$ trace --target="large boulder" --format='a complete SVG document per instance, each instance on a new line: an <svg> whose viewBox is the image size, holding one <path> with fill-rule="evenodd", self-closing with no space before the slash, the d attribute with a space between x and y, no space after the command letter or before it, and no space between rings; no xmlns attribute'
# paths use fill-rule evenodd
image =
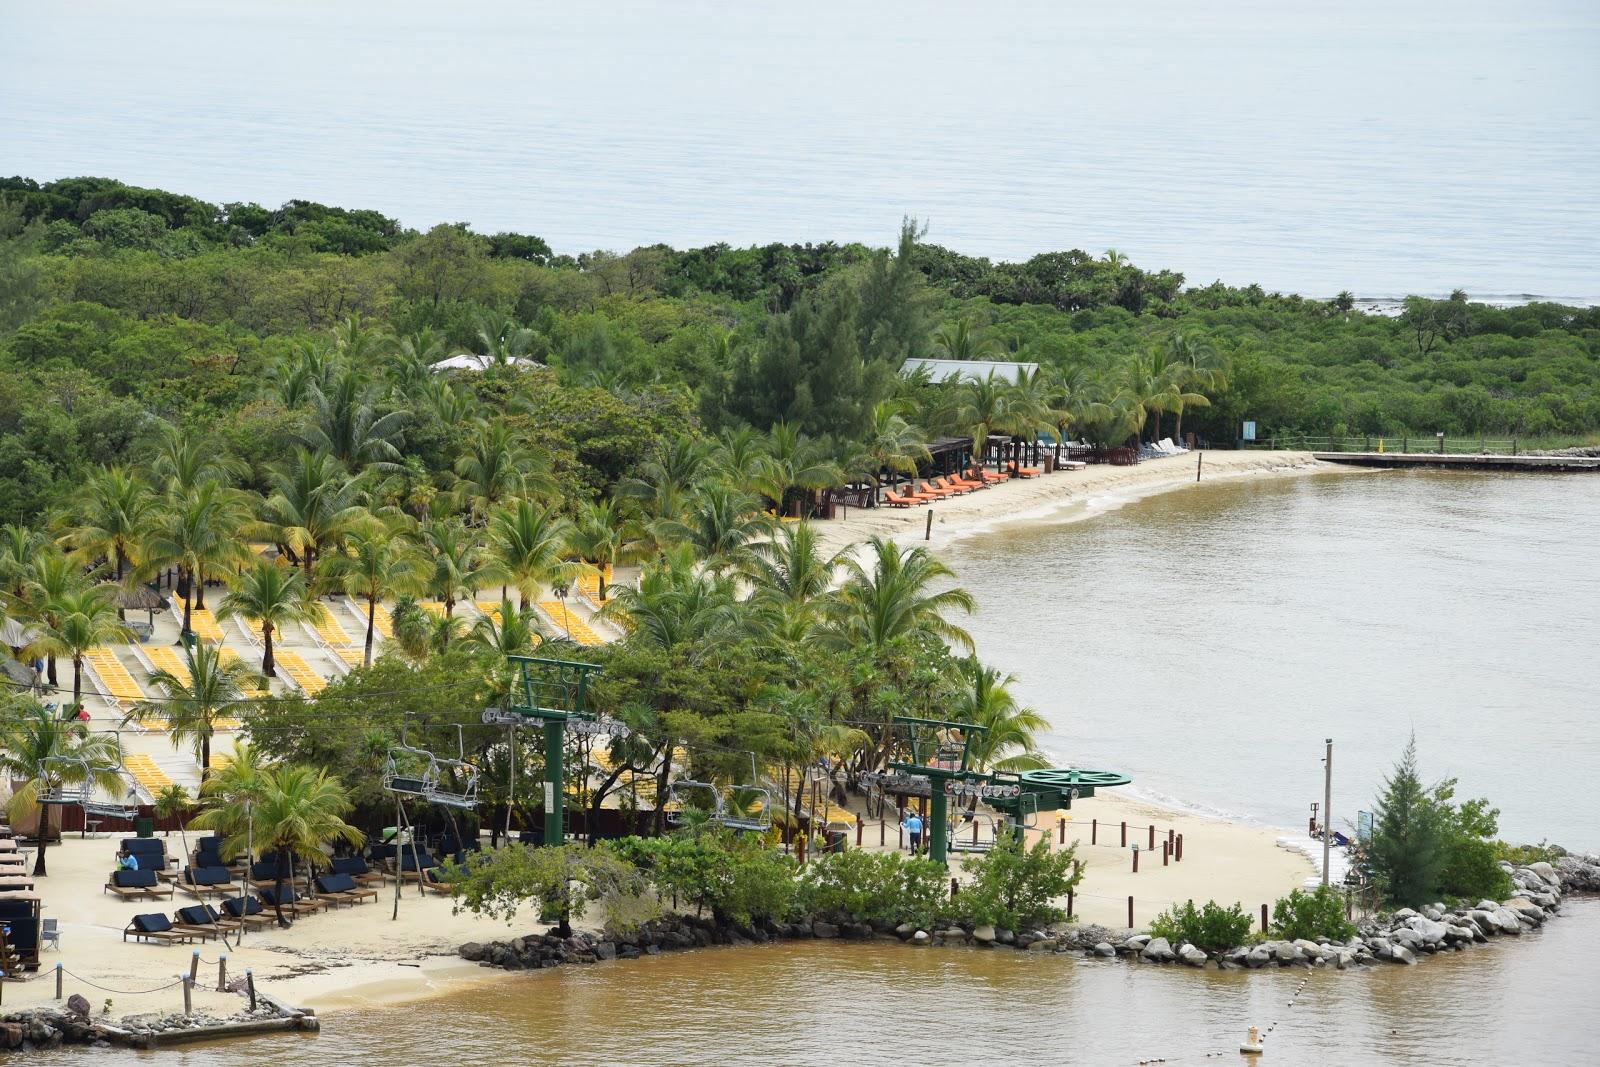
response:
<svg viewBox="0 0 1600 1067"><path fill-rule="evenodd" d="M918 946L928 946L931 942L931 937L926 931L920 930L916 930L909 940L909 943Z"/></svg>
<svg viewBox="0 0 1600 1067"><path fill-rule="evenodd" d="M1303 954L1296 944L1286 941L1274 942L1274 955L1281 965L1295 962L1303 958Z"/></svg>
<svg viewBox="0 0 1600 1067"><path fill-rule="evenodd" d="M1156 937L1150 939L1140 953L1142 959L1154 962L1171 962L1176 956L1167 938Z"/></svg>
<svg viewBox="0 0 1600 1067"><path fill-rule="evenodd" d="M1178 950L1179 959L1185 964L1194 967L1204 967L1208 958L1205 952L1190 944L1184 944Z"/></svg>
<svg viewBox="0 0 1600 1067"><path fill-rule="evenodd" d="M1265 945L1257 945L1247 952L1243 961L1246 966L1252 968L1263 967L1274 960L1274 952Z"/></svg>
<svg viewBox="0 0 1600 1067"><path fill-rule="evenodd" d="M1032 939L1027 946L1027 951L1034 952L1054 951L1058 949L1059 945L1058 939L1051 937Z"/></svg>
<svg viewBox="0 0 1600 1067"><path fill-rule="evenodd" d="M1553 866L1549 862L1540 861L1528 865L1527 869L1535 874L1551 886L1560 887L1560 880Z"/></svg>
<svg viewBox="0 0 1600 1067"><path fill-rule="evenodd" d="M993 944L997 938L996 928L990 924L980 924L974 928L971 935L973 940L981 945L988 946Z"/></svg>
<svg viewBox="0 0 1600 1067"><path fill-rule="evenodd" d="M1409 965L1413 965L1417 962L1414 953L1403 945L1394 945L1392 948L1392 954L1389 958L1394 962Z"/></svg>
<svg viewBox="0 0 1600 1067"><path fill-rule="evenodd" d="M1448 932L1446 925L1442 922L1419 915L1408 921L1409 929L1419 937L1424 943L1436 945L1444 941Z"/></svg>
<svg viewBox="0 0 1600 1067"><path fill-rule="evenodd" d="M1522 924L1515 911L1507 907L1501 906L1492 913L1493 922L1502 934L1518 935L1522 934Z"/></svg>
<svg viewBox="0 0 1600 1067"><path fill-rule="evenodd" d="M1126 939L1123 943L1123 948L1129 951L1137 953L1142 951L1152 940L1151 935L1145 934L1137 934Z"/></svg>
<svg viewBox="0 0 1600 1067"><path fill-rule="evenodd" d="M812 933L814 937L822 939L830 939L839 937L839 928L833 924L822 922L817 922L812 924Z"/></svg>
<svg viewBox="0 0 1600 1067"><path fill-rule="evenodd" d="M1314 961L1320 959L1324 956L1324 950L1322 946L1315 942L1305 939L1296 939L1293 944L1303 956Z"/></svg>
<svg viewBox="0 0 1600 1067"><path fill-rule="evenodd" d="M1521 897L1515 897L1505 902L1507 908L1516 912L1522 917L1532 920L1536 924L1542 924L1546 918L1544 910L1532 901Z"/></svg>
<svg viewBox="0 0 1600 1067"><path fill-rule="evenodd" d="M1092 951L1093 955L1097 957L1113 957L1117 954L1114 948L1109 942L1102 941L1093 946Z"/></svg>

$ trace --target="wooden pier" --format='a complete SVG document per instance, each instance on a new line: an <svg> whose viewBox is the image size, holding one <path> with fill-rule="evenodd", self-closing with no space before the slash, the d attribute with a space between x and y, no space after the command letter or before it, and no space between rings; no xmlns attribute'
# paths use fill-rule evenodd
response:
<svg viewBox="0 0 1600 1067"><path fill-rule="evenodd" d="M1471 454L1417 452L1314 452L1316 460L1360 466L1386 468L1416 468L1421 467L1475 470L1536 471L1600 471L1600 457L1585 456Z"/></svg>

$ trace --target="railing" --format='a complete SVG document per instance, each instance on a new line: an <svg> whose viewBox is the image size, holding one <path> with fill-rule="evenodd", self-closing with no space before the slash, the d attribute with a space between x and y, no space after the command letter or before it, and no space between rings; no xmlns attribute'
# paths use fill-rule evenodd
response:
<svg viewBox="0 0 1600 1067"><path fill-rule="evenodd" d="M1287 433L1244 444L1245 448L1323 452L1375 453L1379 452L1410 453L1518 455L1521 444L1518 438L1461 437L1454 437L1438 434L1413 434L1345 436L1319 436L1296 433Z"/></svg>

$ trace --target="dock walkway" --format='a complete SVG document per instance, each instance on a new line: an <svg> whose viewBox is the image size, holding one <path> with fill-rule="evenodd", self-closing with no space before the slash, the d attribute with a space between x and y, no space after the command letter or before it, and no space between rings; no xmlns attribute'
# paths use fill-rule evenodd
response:
<svg viewBox="0 0 1600 1067"><path fill-rule="evenodd" d="M1600 471L1600 457L1584 456L1474 454L1398 452L1315 452L1314 458L1321 461L1371 467L1409 468L1424 467L1478 470L1538 471Z"/></svg>

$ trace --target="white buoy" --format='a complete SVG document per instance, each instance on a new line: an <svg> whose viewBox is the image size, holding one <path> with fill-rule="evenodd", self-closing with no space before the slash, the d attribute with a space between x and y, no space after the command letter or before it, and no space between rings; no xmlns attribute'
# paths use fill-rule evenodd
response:
<svg viewBox="0 0 1600 1067"><path fill-rule="evenodd" d="M1264 1052L1258 1027L1253 1026L1248 1029L1246 1041L1240 1045L1240 1053L1259 1054Z"/></svg>

